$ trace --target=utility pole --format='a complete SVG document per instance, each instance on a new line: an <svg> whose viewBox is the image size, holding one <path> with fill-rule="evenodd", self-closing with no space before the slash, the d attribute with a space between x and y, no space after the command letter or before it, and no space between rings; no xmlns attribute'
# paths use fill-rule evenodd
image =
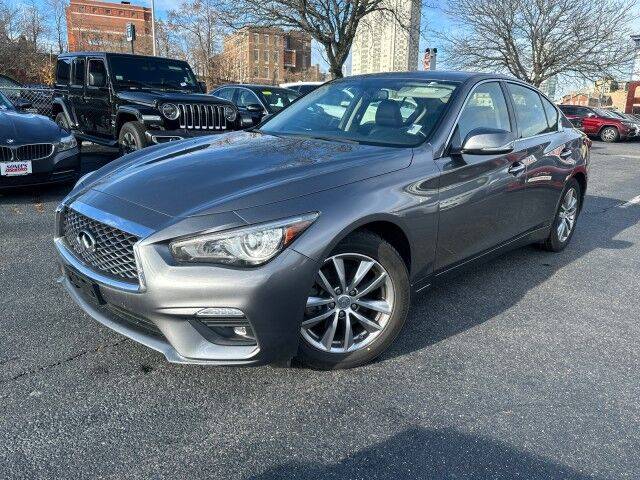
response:
<svg viewBox="0 0 640 480"><path fill-rule="evenodd" d="M156 24L155 17L155 0L151 0L151 19L152 23L151 27L152 35L152 55L156 57L156 33L155 28Z"/></svg>

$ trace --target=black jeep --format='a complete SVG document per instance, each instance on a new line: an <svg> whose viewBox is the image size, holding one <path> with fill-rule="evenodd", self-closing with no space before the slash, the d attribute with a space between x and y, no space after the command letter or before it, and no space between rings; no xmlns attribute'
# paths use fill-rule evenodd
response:
<svg viewBox="0 0 640 480"><path fill-rule="evenodd" d="M242 128L237 109L231 102L204 94L205 90L203 84L199 83L187 62L173 59L125 54L89 52L73 52L58 56L52 115L58 124L74 133L78 140L86 140L106 146L119 146L125 153L154 144L200 135L219 133Z"/></svg>

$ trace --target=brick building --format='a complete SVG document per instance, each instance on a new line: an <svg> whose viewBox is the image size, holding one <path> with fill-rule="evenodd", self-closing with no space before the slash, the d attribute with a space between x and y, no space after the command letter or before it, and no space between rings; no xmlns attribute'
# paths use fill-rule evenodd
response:
<svg viewBox="0 0 640 480"><path fill-rule="evenodd" d="M311 38L308 34L298 31L287 31L277 28L264 28L248 27L226 36L223 43L223 52L217 56L217 60L220 82L232 82L274 84L293 81L319 81L323 79L318 65L311 65Z"/></svg>
<svg viewBox="0 0 640 480"><path fill-rule="evenodd" d="M125 31L127 23L134 23L136 30L135 53L152 54L151 19L151 8L133 5L126 0L119 3L91 0L71 0L66 9L67 30L69 51L97 51L130 52L131 48L130 43L126 41Z"/></svg>

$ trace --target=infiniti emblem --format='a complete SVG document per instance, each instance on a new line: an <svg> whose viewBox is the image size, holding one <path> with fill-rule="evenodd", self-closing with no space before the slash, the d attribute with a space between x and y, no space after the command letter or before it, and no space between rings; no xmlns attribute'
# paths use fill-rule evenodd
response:
<svg viewBox="0 0 640 480"><path fill-rule="evenodd" d="M91 233L88 230L84 229L78 233L77 237L77 241L80 248L85 251L91 253L95 252L96 248L96 243L95 239Z"/></svg>

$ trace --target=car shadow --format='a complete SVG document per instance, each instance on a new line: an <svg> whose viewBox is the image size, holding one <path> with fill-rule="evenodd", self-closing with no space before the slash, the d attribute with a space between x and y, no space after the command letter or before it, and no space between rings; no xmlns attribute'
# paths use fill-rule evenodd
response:
<svg viewBox="0 0 640 480"><path fill-rule="evenodd" d="M290 480L313 479L360 479L377 480L400 479L404 480L447 479L502 479L521 478L531 480L541 479L594 480L599 478L578 471L570 467L555 463L538 455L517 449L504 443L482 436L462 433L452 428L434 429L410 428L376 445L353 453L336 463L292 461L268 470L250 478L254 480L286 479ZM323 440L318 438L320 448Z"/></svg>
<svg viewBox="0 0 640 480"><path fill-rule="evenodd" d="M478 265L444 282L414 296L407 323L395 343L377 361L383 361L422 349L488 321L516 305L530 290L546 281L562 268L599 249L615 250L629 248L632 243L614 238L621 232L640 221L640 205L627 208L618 208L623 202L617 199L587 195L572 241L561 253L555 253L544 251L534 246L525 247L508 252L497 258Z"/></svg>

